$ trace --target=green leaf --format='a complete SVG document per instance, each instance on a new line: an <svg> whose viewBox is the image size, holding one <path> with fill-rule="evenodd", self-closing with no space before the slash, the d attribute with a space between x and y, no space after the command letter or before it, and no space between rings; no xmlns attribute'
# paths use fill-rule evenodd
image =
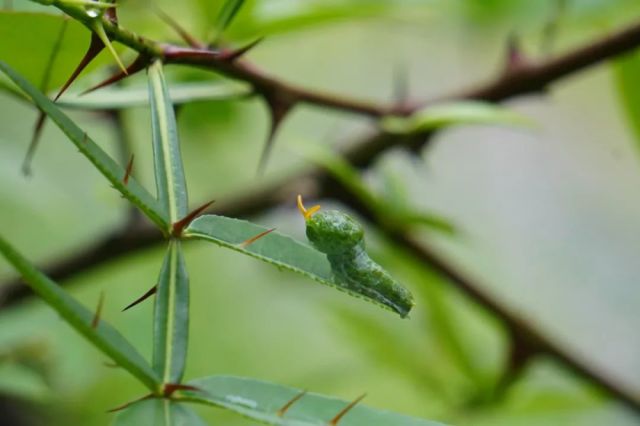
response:
<svg viewBox="0 0 640 426"><path fill-rule="evenodd" d="M285 269L301 274L322 284L330 286L388 309L395 311L392 306L371 298L352 289L348 289L335 283L329 262L324 254L313 248L278 232L271 232L263 237L248 245L242 244L253 238L270 230L269 229L243 220L214 215L203 215L192 222L184 232L184 238L197 238L212 242L220 246L234 250L271 264L281 269Z"/></svg>
<svg viewBox="0 0 640 426"><path fill-rule="evenodd" d="M22 276L27 284L50 306L59 313L62 318L121 367L128 371L154 392L158 390L159 384L159 379L149 365L130 343L115 329L103 320L99 321L96 327L93 326L94 314L65 292L54 282L39 271L0 236L0 251L4 256Z"/></svg>
<svg viewBox="0 0 640 426"><path fill-rule="evenodd" d="M186 216L188 203L186 185L181 156L174 110L167 88L163 73L161 61L155 61L149 68L148 74L149 78L149 98L151 106L154 166L158 200L168 213L170 223L174 223Z"/></svg>
<svg viewBox="0 0 640 426"><path fill-rule="evenodd" d="M206 424L194 411L180 403L166 399L147 399L133 404L117 414L112 423L113 426L140 426L144 425L155 426L206 426Z"/></svg>
<svg viewBox="0 0 640 426"><path fill-rule="evenodd" d="M399 117L393 116L384 118L381 123L382 128L389 133L405 134L425 132L447 126L462 124L473 124L504 125L520 127L532 127L533 124L527 117L502 107L489 103L474 101L459 101L430 106L418 111L409 117Z"/></svg>
<svg viewBox="0 0 640 426"><path fill-rule="evenodd" d="M301 395L302 390L251 379L226 376L212 376L191 381L189 384L198 388L199 392L181 392L177 398L199 403L225 408L257 421L271 425L294 426L325 426L351 402L313 393L306 393L293 403L282 417L277 412L295 397ZM374 409L358 404L339 421L339 426L443 426L439 423Z"/></svg>
<svg viewBox="0 0 640 426"><path fill-rule="evenodd" d="M146 191L133 177L129 177L128 184L124 183L125 170L120 166L106 153L79 127L50 100L4 62L0 60L0 70L8 76L19 88L23 90L42 111L60 128L83 155L93 163L96 167L122 195L134 204L154 222L164 230L168 227L165 213L153 196Z"/></svg>
<svg viewBox="0 0 640 426"><path fill-rule="evenodd" d="M184 370L186 360L188 337L189 311L189 285L187 272L180 243L178 240L170 240L168 248L160 274L155 302L154 323L153 367L157 374L162 377L163 383L180 383Z"/></svg>
<svg viewBox="0 0 640 426"><path fill-rule="evenodd" d="M227 0L223 5L217 17L215 26L217 33L214 39L214 42L219 40L219 39L222 34L227 28L231 23L237 14L244 3L244 0Z"/></svg>
<svg viewBox="0 0 640 426"><path fill-rule="evenodd" d="M640 54L636 52L624 56L613 62L613 74L620 102L625 112L626 118L635 137L636 145L640 147Z"/></svg>
<svg viewBox="0 0 640 426"><path fill-rule="evenodd" d="M57 102L62 108L88 110L123 109L128 108L146 106L149 102L148 87L113 87L108 89L103 89L78 97L68 97L63 101ZM213 82L205 81L176 84L169 88L169 95L174 105L201 101L226 100L248 95L252 92L247 85L227 80L222 80Z"/></svg>
<svg viewBox="0 0 640 426"><path fill-rule="evenodd" d="M0 57L30 82L38 86L43 80L51 54L54 49L61 28L66 18L61 14L22 12L0 10ZM72 72L78 61L85 53L89 33L83 25L73 20L69 20L59 51L50 75L50 87L60 87ZM88 66L85 72L89 72L108 63L109 58L105 56L98 58Z"/></svg>

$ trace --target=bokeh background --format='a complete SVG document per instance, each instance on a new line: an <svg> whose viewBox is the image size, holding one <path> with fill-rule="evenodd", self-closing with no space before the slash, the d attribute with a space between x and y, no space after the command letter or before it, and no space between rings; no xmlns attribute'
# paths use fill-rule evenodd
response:
<svg viewBox="0 0 640 426"><path fill-rule="evenodd" d="M374 189L390 176L405 190L414 205L447 217L457 228L456 236L428 234L431 241L466 272L555 341L638 396L640 392L640 261L640 166L636 139L631 132L609 64L601 64L557 82L549 92L515 99L506 105L536 122L535 129L511 129L493 126L458 126L441 131L420 157L390 150L364 176ZM216 374L248 376L348 398L367 392L367 405L461 425L637 425L640 417L550 360L538 359L497 399L490 392L504 367L507 339L501 324L475 304L384 241L371 228L367 241L374 257L415 293L419 304L408 321L368 304L230 251L195 242L185 246L192 287L192 315L187 378ZM518 35L525 55L540 59L601 36L640 19L640 3L634 0L567 0L562 15L555 0L334 1L254 0L247 3L225 36L236 45L264 35L266 39L247 57L271 74L307 87L383 102L392 100L394 72L406 68L411 99L433 99L482 82L501 72L508 35ZM2 235L40 264L77 252L126 220L127 206L54 126L48 125L28 179L19 172L37 114L34 109L0 92L0 219ZM112 420L106 410L144 394L144 389L124 373L104 366L105 357L83 340L41 302L31 299L0 312L0 388L5 406L47 425L106 425ZM295 151L302 144L346 145L372 124L361 117L308 106L298 107L280 130L264 178L255 176L268 125L266 107L257 99L194 102L180 107L179 126L192 205L224 198L309 166ZM103 315L145 354L150 354L152 302L122 314L119 310L154 284L164 251L158 246L82 273L67 282L70 293L94 307L101 291L107 293ZM55 21L43 16L37 25L12 25L26 11L55 14L55 10L13 0L13 12L0 12L0 57L38 83L57 32ZM136 157L136 174L153 188L149 110L144 106L126 110L124 120ZM205 37L221 4L218 0L155 1L196 36ZM140 0L122 0L119 14L121 24L153 38L179 42L177 36ZM52 77L52 88L58 87L76 64L88 38L87 31L72 22ZM304 239L304 225L291 203L251 219ZM114 130L101 114L73 112L72 116L106 149L118 156ZM104 52L65 96L69 98L105 77L112 60ZM197 409L211 424L246 425L253 423L217 409ZM170 82L211 80L219 77L188 68L168 68ZM15 272L0 259L0 277L9 280ZM552 20L557 36L548 44L544 29ZM145 88L145 76L135 76L124 84ZM127 61L134 55L122 49Z"/></svg>

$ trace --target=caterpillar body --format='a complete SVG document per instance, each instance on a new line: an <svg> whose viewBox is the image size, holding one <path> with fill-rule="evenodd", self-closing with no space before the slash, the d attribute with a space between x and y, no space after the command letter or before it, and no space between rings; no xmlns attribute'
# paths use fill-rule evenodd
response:
<svg viewBox="0 0 640 426"><path fill-rule="evenodd" d="M365 250L364 235L364 229L359 223L347 214L334 210L319 212L320 207L316 206L306 209L303 204L301 196L298 196L298 207L306 222L306 235L315 248L325 254L331 266L334 281L336 285L361 295L385 306L396 312L402 317L406 317L414 305L413 298L410 292L400 284L378 264L370 258Z"/></svg>

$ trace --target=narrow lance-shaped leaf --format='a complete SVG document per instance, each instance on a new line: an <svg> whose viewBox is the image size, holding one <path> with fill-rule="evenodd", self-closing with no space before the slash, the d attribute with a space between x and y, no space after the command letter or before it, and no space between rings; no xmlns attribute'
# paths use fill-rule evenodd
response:
<svg viewBox="0 0 640 426"><path fill-rule="evenodd" d="M216 21L215 27L216 33L213 44L217 44L222 35L222 34L231 23L237 14L244 3L244 0L227 0L221 8Z"/></svg>
<svg viewBox="0 0 640 426"><path fill-rule="evenodd" d="M158 200L167 212L171 223L176 222L187 214L187 193L178 137L175 115L164 77L161 62L156 60L149 68L149 96L151 107L154 165Z"/></svg>
<svg viewBox="0 0 640 426"><path fill-rule="evenodd" d="M188 324L189 294L188 277L179 240L171 240L166 254L159 278L155 302L154 321L153 368L162 379L163 383L175 384L181 381L184 370L187 350L188 336Z"/></svg>
<svg viewBox="0 0 640 426"><path fill-rule="evenodd" d="M115 329L103 320L96 322L94 314L65 292L54 282L39 271L0 236L0 251L4 256L22 276L27 284L50 306L59 313L64 320L120 366L128 371L154 392L159 391L159 379L149 365L130 343Z"/></svg>
<svg viewBox="0 0 640 426"><path fill-rule="evenodd" d="M528 118L509 109L486 102L472 101L457 101L426 107L407 117L397 117L393 116L384 118L381 123L383 129L388 132L404 134L428 131L451 125L468 124L503 125L522 127L532 127L532 122Z"/></svg>
<svg viewBox="0 0 640 426"><path fill-rule="evenodd" d="M96 110L119 109L147 106L149 102L148 87L128 86L126 87L114 87L78 97L61 100L56 104L63 108L86 110ZM251 91L248 85L226 80L217 81L189 82L173 84L169 89L169 95L174 105L193 102L232 99L249 95ZM12 87L7 87L8 92ZM0 87L1 91L5 89Z"/></svg>
<svg viewBox="0 0 640 426"><path fill-rule="evenodd" d="M634 52L623 57L613 62L613 73L620 102L625 112L626 118L635 138L635 145L640 148L640 53Z"/></svg>
<svg viewBox="0 0 640 426"><path fill-rule="evenodd" d="M80 128L50 100L5 63L0 60L0 71L4 72L13 82L29 96L32 100L67 136L83 155L89 159L96 167L122 195L134 204L154 222L160 227L164 229L168 228L167 216L165 212L152 195L147 192L132 176L125 185L123 181L126 171L120 166L106 153Z"/></svg>
<svg viewBox="0 0 640 426"><path fill-rule="evenodd" d="M347 401L332 397L306 392L302 390L266 382L245 378L225 376L213 376L190 381L189 383L202 391L182 392L175 398L225 408L264 424L284 426L413 426L442 426L444 424L370 408L358 403L362 397L351 401Z"/></svg>
<svg viewBox="0 0 640 426"><path fill-rule="evenodd" d="M60 49L67 27L69 20L63 20L54 45L48 59L43 77L40 86L40 91L44 93L48 91L54 65ZM31 175L31 163L38 145L44 126L46 120L46 116L41 110L34 126L32 137L23 163L22 170L24 175Z"/></svg>
<svg viewBox="0 0 640 426"><path fill-rule="evenodd" d="M397 309L395 305L387 300L378 298L373 298L368 294L355 288L350 288L337 283L326 255L315 249L278 232L266 232L272 230L247 221L215 215L204 215L192 221L182 234L186 238L196 238L212 242L216 244L242 253L271 264L281 269L285 269L301 274L322 284L327 285L396 312L402 315L406 315L406 311ZM261 238L254 238L263 234Z"/></svg>
<svg viewBox="0 0 640 426"><path fill-rule="evenodd" d="M135 403L118 413L113 421L112 426L139 426L143 425L164 426L206 426L206 423L193 411L188 407L183 404L167 399L146 399Z"/></svg>

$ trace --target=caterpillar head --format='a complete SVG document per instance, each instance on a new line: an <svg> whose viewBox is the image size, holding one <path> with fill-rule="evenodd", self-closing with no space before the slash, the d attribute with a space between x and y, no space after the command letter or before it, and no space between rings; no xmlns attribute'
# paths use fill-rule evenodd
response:
<svg viewBox="0 0 640 426"><path fill-rule="evenodd" d="M361 225L348 215L338 211L332 210L322 212L318 212L320 206L314 206L308 209L304 207L301 196L298 194L298 207L306 222L306 233L307 237L317 249L326 254L332 255L343 253L350 250L362 242L364 238L364 230Z"/></svg>

